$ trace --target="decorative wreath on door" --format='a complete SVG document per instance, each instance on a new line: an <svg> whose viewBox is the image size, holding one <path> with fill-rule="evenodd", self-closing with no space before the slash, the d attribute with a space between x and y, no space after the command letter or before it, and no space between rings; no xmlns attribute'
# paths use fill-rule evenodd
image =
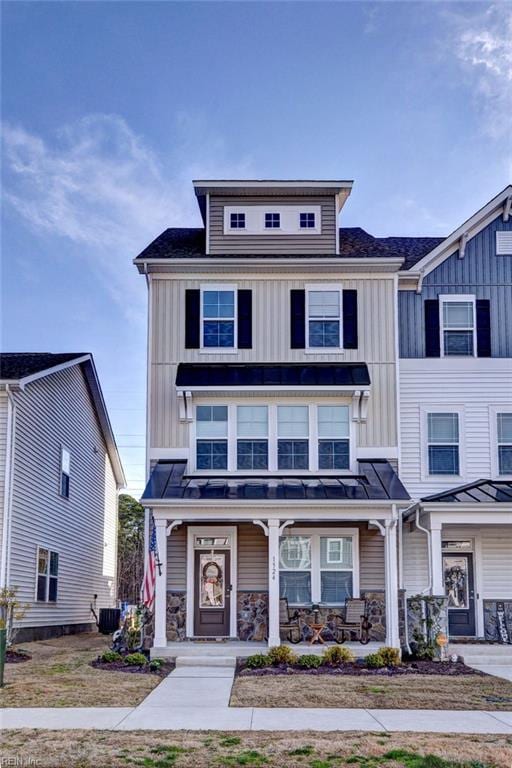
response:
<svg viewBox="0 0 512 768"><path fill-rule="evenodd" d="M214 561L208 561L203 567L203 578L205 582L216 583L221 579L222 573L220 568L218 564Z"/></svg>

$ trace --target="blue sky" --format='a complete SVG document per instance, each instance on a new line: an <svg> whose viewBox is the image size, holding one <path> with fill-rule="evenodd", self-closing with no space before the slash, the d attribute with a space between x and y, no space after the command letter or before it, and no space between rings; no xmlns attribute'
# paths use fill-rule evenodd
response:
<svg viewBox="0 0 512 768"><path fill-rule="evenodd" d="M3 4L3 118L2 347L10 351L93 351L133 494L141 492L144 476L145 328L146 288L130 260L166 226L199 225L190 179L203 177L354 178L354 190L343 212L341 225L363 227L374 234L446 235L508 183L512 175L512 6L508 4L459 3L185 2L7 2Z"/></svg>

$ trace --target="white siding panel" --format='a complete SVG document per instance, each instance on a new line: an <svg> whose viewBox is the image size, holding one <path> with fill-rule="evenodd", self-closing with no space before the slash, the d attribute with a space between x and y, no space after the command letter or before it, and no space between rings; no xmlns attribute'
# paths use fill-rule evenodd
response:
<svg viewBox="0 0 512 768"><path fill-rule="evenodd" d="M482 576L482 599L512 599L512 519L509 527L482 527L481 532Z"/></svg>
<svg viewBox="0 0 512 768"><path fill-rule="evenodd" d="M408 597L421 593L428 588L429 584L428 565L428 554L427 535L421 531L415 530L411 532L408 524L405 524L403 534L403 571L404 587Z"/></svg>
<svg viewBox="0 0 512 768"><path fill-rule="evenodd" d="M2 540L4 511L4 497L6 477L5 478L6 468L7 427L8 415L8 396L4 393L0 391L0 541Z"/></svg>

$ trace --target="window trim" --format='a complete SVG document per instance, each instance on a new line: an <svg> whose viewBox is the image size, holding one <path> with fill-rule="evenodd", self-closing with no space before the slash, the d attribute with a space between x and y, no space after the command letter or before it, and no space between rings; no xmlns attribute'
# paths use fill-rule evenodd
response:
<svg viewBox="0 0 512 768"><path fill-rule="evenodd" d="M69 500L70 496L71 466L71 452L67 446L61 443L60 450L60 461L59 482L59 486L58 491L61 498ZM63 468L63 461L65 451L69 457L69 473L66 473ZM62 493L63 483L62 485L63 476L67 476L68 482L67 487L68 493L66 494Z"/></svg>
<svg viewBox="0 0 512 768"><path fill-rule="evenodd" d="M343 283L309 283L304 286L305 294L305 352L312 354L330 354L344 352L343 341ZM321 292L326 291L333 292L338 291L339 295L339 314L338 318L339 324L339 345L334 347L315 347L310 345L309 334L309 325L310 317L309 313L310 295L312 291Z"/></svg>
<svg viewBox="0 0 512 768"><path fill-rule="evenodd" d="M246 212L242 210L239 211L230 211L228 219L229 223L229 227L230 231L236 232L240 230L246 230L246 223L247 219L246 216ZM233 226L232 221L232 216L242 216L245 218L243 219L244 223L243 226Z"/></svg>
<svg viewBox="0 0 512 768"><path fill-rule="evenodd" d="M315 230L317 226L317 219L316 212L312 210L301 210L299 213L299 228L301 231L308 230ZM302 226L301 222L301 218L304 214L305 216L310 215L314 216L313 217L313 227L307 226Z"/></svg>
<svg viewBox="0 0 512 768"><path fill-rule="evenodd" d="M311 603L290 603L290 605L299 606L321 603L321 572L330 570L326 568L321 568L320 547L320 537L331 538L352 537L352 569L342 569L345 571L352 570L352 580L353 598L360 598L360 569L359 546L359 528L342 527L324 528L320 529L316 527L300 528L291 527L286 529L280 541L288 536L311 536L311 565L310 569L311 577ZM329 603L329 606L340 606L344 603ZM278 562L279 577L281 573L281 568ZM294 569L282 569L291 571Z"/></svg>
<svg viewBox="0 0 512 768"><path fill-rule="evenodd" d="M443 357L465 359L477 357L477 328L476 305L476 296L473 294L444 294L438 296L439 312L440 350L440 356ZM455 355L445 354L444 343L444 304L457 302L465 302L472 303L473 307L473 355ZM449 331L458 330L456 329L446 329ZM470 330L468 328L459 330Z"/></svg>
<svg viewBox="0 0 512 768"><path fill-rule="evenodd" d="M266 204L244 205L223 205L223 235L229 238L240 236L281 236L296 236L307 237L313 235L317 237L322 234L322 205L318 203L308 203L296 204L276 203L272 205ZM265 213L280 213L280 228L265 228ZM307 228L300 228L300 213L315 213L315 227ZM231 213L245 213L245 228L231 228L230 224L231 218Z"/></svg>
<svg viewBox="0 0 512 768"><path fill-rule="evenodd" d="M282 212L278 210L265 210L263 218L263 226L265 231L279 231L283 228L281 227L282 221ZM273 226L275 225L269 226L267 224L267 216L278 216L278 226Z"/></svg>
<svg viewBox="0 0 512 768"><path fill-rule="evenodd" d="M499 467L498 435L497 420L498 414L512 413L512 404L507 404L505 405L497 405L489 406L490 429L491 451L491 468L492 478L498 480L512 480L512 474L499 474Z"/></svg>
<svg viewBox="0 0 512 768"><path fill-rule="evenodd" d="M455 405L449 402L444 405L437 404L433 405L422 405L420 408L420 430L421 452L421 479L426 482L439 485L441 483L455 481L460 481L465 475L465 458L466 454L465 443L465 410L463 405ZM428 414L433 414L435 413L453 413L458 415L459 437L459 474L454 475L442 474L429 474L428 439Z"/></svg>
<svg viewBox="0 0 512 768"><path fill-rule="evenodd" d="M59 598L59 585L60 577L59 573L60 569L61 555L59 551L43 545L37 544L36 549L35 579L34 602L39 604L52 605L57 605ZM56 578L57 582L57 598L54 602L49 600L50 569L51 554L57 555L58 561L57 576L52 578ZM40 551L46 551L48 554L48 574L39 574L39 555ZM46 576L45 600L38 599L38 584L39 576Z"/></svg>
<svg viewBox="0 0 512 768"><path fill-rule="evenodd" d="M199 352L205 354L229 354L238 353L238 283L206 283L200 285L200 347ZM234 315L233 319L234 325L234 335L233 339L234 345L231 347L204 347L204 321L210 318L204 318L203 309L204 300L203 296L206 291L229 291L234 293ZM224 318L228 321L232 318Z"/></svg>

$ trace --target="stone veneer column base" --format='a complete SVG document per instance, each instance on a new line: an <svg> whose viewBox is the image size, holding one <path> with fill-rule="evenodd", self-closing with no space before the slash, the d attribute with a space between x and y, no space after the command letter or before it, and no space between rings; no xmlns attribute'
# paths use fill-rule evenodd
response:
<svg viewBox="0 0 512 768"><path fill-rule="evenodd" d="M260 591L239 591L237 595L237 618L238 636L240 640L248 641L261 642L267 638L268 632L268 592Z"/></svg>

